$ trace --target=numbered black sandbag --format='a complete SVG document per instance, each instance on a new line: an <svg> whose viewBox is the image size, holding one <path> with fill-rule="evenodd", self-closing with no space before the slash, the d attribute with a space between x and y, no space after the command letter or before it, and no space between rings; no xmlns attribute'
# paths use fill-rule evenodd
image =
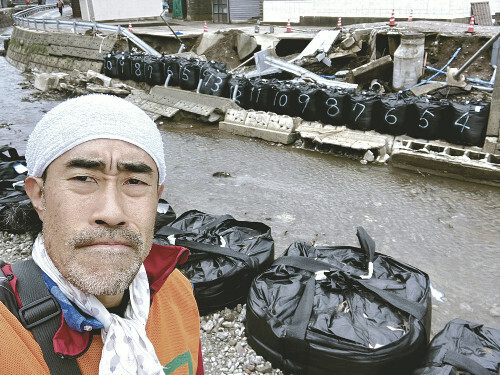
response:
<svg viewBox="0 0 500 375"><path fill-rule="evenodd" d="M145 82L152 86L159 85L163 85L165 81L164 71L165 71L163 62L160 58L152 56L144 56L144 68Z"/></svg>
<svg viewBox="0 0 500 375"><path fill-rule="evenodd" d="M294 103L296 110L296 115L307 121L313 121L320 120L320 111L318 107L319 102L318 97L318 88L316 85L306 84L300 84L297 88L298 92L296 98L296 103Z"/></svg>
<svg viewBox="0 0 500 375"><path fill-rule="evenodd" d="M319 120L326 124L337 125L345 125L347 118L346 110L348 107L349 96L345 91L333 88L322 88L317 92L318 110Z"/></svg>
<svg viewBox="0 0 500 375"><path fill-rule="evenodd" d="M251 86L249 90L249 104L250 108L261 111L273 111L273 102L276 95L278 91L275 85L278 81L271 80L265 79L252 79L251 82Z"/></svg>
<svg viewBox="0 0 500 375"><path fill-rule="evenodd" d="M438 100L430 98L419 97L412 104L411 116L414 120L409 122L408 135L417 138L428 140L438 139L446 126L446 122L448 119L448 110L449 100Z"/></svg>
<svg viewBox="0 0 500 375"><path fill-rule="evenodd" d="M130 58L130 62L131 76L132 80L136 81L137 82L144 82L145 80L145 72L144 55L131 55Z"/></svg>
<svg viewBox="0 0 500 375"><path fill-rule="evenodd" d="M199 91L201 93L209 95L218 96L227 96L228 86L228 82L230 78L230 74L224 71L220 71L213 67L209 67L203 71L203 76Z"/></svg>
<svg viewBox="0 0 500 375"><path fill-rule="evenodd" d="M132 79L131 70L130 54L127 52L121 52L116 55L117 67L118 78L125 80L127 80Z"/></svg>
<svg viewBox="0 0 500 375"><path fill-rule="evenodd" d="M411 104L409 99L404 98L397 94L392 94L380 98L380 104L377 109L376 113L375 130L380 133L395 135L407 134L408 123L410 120L410 116L407 116Z"/></svg>
<svg viewBox="0 0 500 375"><path fill-rule="evenodd" d="M112 78L117 78L118 76L118 69L117 62L116 53L112 52L113 53L105 53L104 56L103 71L104 75L105 75Z"/></svg>
<svg viewBox="0 0 500 375"><path fill-rule="evenodd" d="M282 115L297 116L298 112L298 108L297 103L299 91L297 86L295 83L287 81L282 81L275 84L276 92L272 102L272 106L270 110L275 113Z"/></svg>
<svg viewBox="0 0 500 375"><path fill-rule="evenodd" d="M427 354L418 369L414 371L413 375L453 375L457 374L468 375L498 375L500 372L500 330L489 328L479 324L459 319L454 319L445 325L444 329L435 335L431 342Z"/></svg>
<svg viewBox="0 0 500 375"><path fill-rule="evenodd" d="M165 70L164 74L165 78L164 86L179 86L180 81L179 80L179 61L187 60L180 57L174 57L166 56L162 58Z"/></svg>
<svg viewBox="0 0 500 375"><path fill-rule="evenodd" d="M484 143L488 121L490 107L489 103L474 101L466 101L460 102L450 101L449 117L450 116L444 139L452 143L463 145L470 145L482 147Z"/></svg>
<svg viewBox="0 0 500 375"><path fill-rule="evenodd" d="M362 93L349 95L349 104L347 114L347 127L358 130L372 130L374 127L374 113L376 110L377 106L380 102L380 97L375 93L366 92Z"/></svg>
<svg viewBox="0 0 500 375"><path fill-rule="evenodd" d="M248 342L257 353L288 374L343 375L408 375L415 369L418 362L425 353L429 337L431 318L430 281L425 273L411 266L375 251L375 243L360 226L357 233L361 247L341 246L315 246L302 242L293 243L270 267L254 279L247 299L246 330Z"/></svg>
<svg viewBox="0 0 500 375"><path fill-rule="evenodd" d="M204 62L200 62L200 79L203 79L207 73L205 72L210 69L214 69L221 72L226 72L226 64L223 62L219 62L212 60Z"/></svg>
<svg viewBox="0 0 500 375"><path fill-rule="evenodd" d="M250 108L249 104L249 100L251 84L249 80L245 77L237 76L232 76L228 82L228 92L229 98L233 100L236 104L243 108L248 109Z"/></svg>
<svg viewBox="0 0 500 375"><path fill-rule="evenodd" d="M155 224L155 232L164 226L169 224L175 220L176 216L175 212L170 204L165 200L161 198L158 203Z"/></svg>
<svg viewBox="0 0 500 375"><path fill-rule="evenodd" d="M201 315L228 307L233 307L237 304L245 302L252 279L259 273L270 265L274 258L274 242L271 236L271 230L267 225L257 222L238 221L229 215L216 216L193 210L184 213L169 225L161 227L155 234L155 241L164 244L173 244L189 248L191 253L186 263L178 267L190 280L194 289L194 293Z"/></svg>
<svg viewBox="0 0 500 375"><path fill-rule="evenodd" d="M179 63L179 84L182 89L189 90L195 90L198 86L199 77L200 73L200 65L198 61L194 60L180 60Z"/></svg>

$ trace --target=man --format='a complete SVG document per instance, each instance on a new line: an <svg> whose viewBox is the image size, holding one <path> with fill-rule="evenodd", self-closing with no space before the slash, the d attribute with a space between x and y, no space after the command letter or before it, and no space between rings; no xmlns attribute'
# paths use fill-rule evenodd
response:
<svg viewBox="0 0 500 375"><path fill-rule="evenodd" d="M63 14L63 9L64 5L63 1L59 0L57 3L57 6L61 17Z"/></svg>
<svg viewBox="0 0 500 375"><path fill-rule="evenodd" d="M55 353L66 358L76 358L81 374L203 374L199 329L199 317L190 282L174 267L188 255L185 248L152 245L157 203L162 191L166 172L162 138L154 122L141 110L125 100L111 96L95 94L68 100L48 112L36 126L29 138L26 151L28 171L25 188L43 224L43 229L34 242L32 255L50 292L63 307L61 325L52 339ZM0 335L4 343L0 346L0 360L3 374L50 374L39 345L7 307L0 302ZM14 278L9 265L1 269L10 281Z"/></svg>

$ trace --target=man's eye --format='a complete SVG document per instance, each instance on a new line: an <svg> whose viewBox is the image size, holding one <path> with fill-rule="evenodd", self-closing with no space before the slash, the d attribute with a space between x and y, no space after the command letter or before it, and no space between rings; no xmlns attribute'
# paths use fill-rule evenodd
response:
<svg viewBox="0 0 500 375"><path fill-rule="evenodd" d="M144 182L138 179L134 179L132 178L128 180L127 183L131 185L138 185L145 184Z"/></svg>
<svg viewBox="0 0 500 375"><path fill-rule="evenodd" d="M94 179L88 176L75 176L77 177L73 177L73 179L78 181L85 182L93 182L94 180Z"/></svg>

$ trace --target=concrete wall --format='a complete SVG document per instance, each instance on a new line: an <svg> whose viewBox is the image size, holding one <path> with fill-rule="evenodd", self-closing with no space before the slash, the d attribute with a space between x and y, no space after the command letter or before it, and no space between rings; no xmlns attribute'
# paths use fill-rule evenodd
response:
<svg viewBox="0 0 500 375"><path fill-rule="evenodd" d="M156 17L160 15L163 9L162 6L162 0L143 0L139 1L133 0L108 0L104 1L94 0L80 0L80 6L83 20L88 21L124 20Z"/></svg>
<svg viewBox="0 0 500 375"><path fill-rule="evenodd" d="M263 12L264 22L286 22L288 18L293 22L300 22L300 17L314 16L319 17L340 17L361 18L365 17L387 19L391 16L392 9L395 9L395 17L401 19L407 18L411 10L413 10L413 17L419 19L459 19L470 16L471 0L443 0L439 1L433 0L412 1L408 0L358 0L354 1L350 0L263 0ZM492 14L500 11L500 0L489 0L490 8Z"/></svg>
<svg viewBox="0 0 500 375"><path fill-rule="evenodd" d="M20 70L32 69L36 67L42 72L70 72L76 69L83 72L90 70L100 72L103 64L103 54L112 50L117 42L117 38L111 37L102 39L98 37L67 33L50 33L40 32L14 27L7 52L7 61Z"/></svg>

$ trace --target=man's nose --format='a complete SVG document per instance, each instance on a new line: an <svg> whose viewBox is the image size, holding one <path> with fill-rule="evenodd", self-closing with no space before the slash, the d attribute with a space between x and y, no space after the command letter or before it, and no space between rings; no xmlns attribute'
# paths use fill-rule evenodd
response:
<svg viewBox="0 0 500 375"><path fill-rule="evenodd" d="M106 183L97 190L94 205L95 208L93 212L91 220L93 224L104 225L112 227L121 226L125 226L127 223L124 207L125 202L117 186L113 183Z"/></svg>

